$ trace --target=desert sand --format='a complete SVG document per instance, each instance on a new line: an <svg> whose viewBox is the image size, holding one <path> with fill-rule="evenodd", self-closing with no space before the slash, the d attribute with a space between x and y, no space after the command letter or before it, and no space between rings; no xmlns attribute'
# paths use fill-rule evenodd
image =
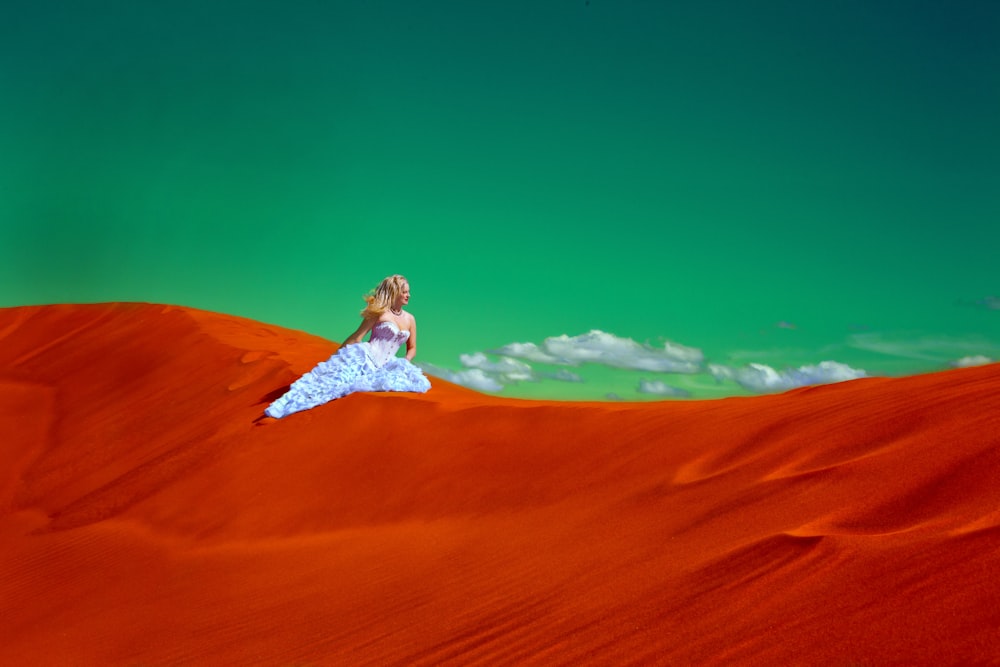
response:
<svg viewBox="0 0 1000 667"><path fill-rule="evenodd" d="M262 409L294 379L333 352L337 345L311 335L239 318L169 305L95 304L0 309L0 498L0 665L819 664L823 665L978 664L1000 660L1000 364L901 378L865 379L762 397L655 403L584 403L513 400L479 394L434 378L428 394L357 394L278 421L258 422Z"/></svg>

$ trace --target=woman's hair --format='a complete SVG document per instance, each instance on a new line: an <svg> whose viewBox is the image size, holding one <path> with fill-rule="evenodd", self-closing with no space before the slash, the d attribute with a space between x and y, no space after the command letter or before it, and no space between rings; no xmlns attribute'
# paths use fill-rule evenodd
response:
<svg viewBox="0 0 1000 667"><path fill-rule="evenodd" d="M367 303L366 307L361 311L361 316L366 319L379 316L391 307L407 282L404 276L397 274L386 277L377 287L363 298Z"/></svg>

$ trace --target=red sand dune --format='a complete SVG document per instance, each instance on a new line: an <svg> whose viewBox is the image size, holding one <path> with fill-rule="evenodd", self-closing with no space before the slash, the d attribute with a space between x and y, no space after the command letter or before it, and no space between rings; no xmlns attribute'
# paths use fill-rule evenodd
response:
<svg viewBox="0 0 1000 667"><path fill-rule="evenodd" d="M336 348L323 339L247 320L171 306L114 304L0 309L0 418L3 456L0 573L0 665L579 664L966 664L998 661L1000 645L1000 365L897 379L867 379L764 397L663 403L563 403L490 398L438 380L428 394L357 394L277 422L255 423L270 397Z"/></svg>

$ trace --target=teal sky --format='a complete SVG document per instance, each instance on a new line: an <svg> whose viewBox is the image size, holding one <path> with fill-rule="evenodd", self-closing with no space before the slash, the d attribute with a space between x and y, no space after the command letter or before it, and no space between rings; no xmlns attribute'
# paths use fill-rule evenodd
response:
<svg viewBox="0 0 1000 667"><path fill-rule="evenodd" d="M1000 358L1000 122L1000 2L857 1L685 2L634 0L467 2L138 2L17 1L0 11L0 305L116 301L166 302L236 314L341 340L355 328L362 295L389 272L408 275L420 331L418 360L478 386L497 381L508 396L647 399L673 394L706 397L751 393L854 374L901 375ZM552 354L560 336L577 336L603 331L590 363ZM491 352L514 343L535 343L529 370ZM680 371L621 369L639 359L689 363Z"/></svg>

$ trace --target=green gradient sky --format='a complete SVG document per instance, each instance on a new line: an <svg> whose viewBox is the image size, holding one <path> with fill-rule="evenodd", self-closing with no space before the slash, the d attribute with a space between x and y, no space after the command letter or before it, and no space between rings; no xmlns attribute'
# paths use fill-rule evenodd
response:
<svg viewBox="0 0 1000 667"><path fill-rule="evenodd" d="M340 340L354 329L361 295L389 272L410 277L423 361L458 370L458 354L596 329L655 344L665 339L700 348L712 363L794 366L832 359L878 375L934 371L963 356L1000 357L1000 272L1000 2L976 2L678 2L658 1L360 2L18 2L0 9L0 305L133 300L182 304L246 316ZM584 384L545 382L506 389L508 395L634 398L639 374L588 368ZM742 391L704 377L655 377L704 397Z"/></svg>

